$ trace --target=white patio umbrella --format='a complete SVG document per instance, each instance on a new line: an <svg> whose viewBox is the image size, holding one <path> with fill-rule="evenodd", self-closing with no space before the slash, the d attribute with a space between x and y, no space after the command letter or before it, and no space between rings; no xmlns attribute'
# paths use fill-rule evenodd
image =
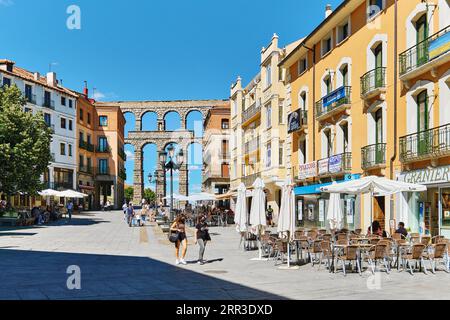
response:
<svg viewBox="0 0 450 320"><path fill-rule="evenodd" d="M73 198L82 199L86 197L88 197L89 196L83 193L77 192L73 190L66 190L62 192L61 191L59 195L60 197L69 198Z"/></svg>
<svg viewBox="0 0 450 320"><path fill-rule="evenodd" d="M39 195L43 197L59 196L60 194L60 192L52 189L48 189L44 190L40 192L38 192Z"/></svg>
<svg viewBox="0 0 450 320"><path fill-rule="evenodd" d="M246 194L247 192L245 185L241 183L238 188L237 193L237 198L235 212L234 221L236 226L236 230L241 236L239 247L240 248L246 231L248 227L247 198Z"/></svg>
<svg viewBox="0 0 450 320"><path fill-rule="evenodd" d="M256 231L258 239L259 253L259 258L253 259L254 260L266 260L262 258L261 240L260 242L262 228L267 225L265 210L266 200L266 196L264 190L265 185L263 181L259 178L257 178L253 185L254 189L252 193L252 198L250 214L250 225L257 230Z"/></svg>
<svg viewBox="0 0 450 320"><path fill-rule="evenodd" d="M294 239L295 235L295 229L296 225L295 216L295 195L291 180L287 179L284 183L282 187L282 194L280 211L277 229L278 233L287 233L288 243L288 263L287 268L292 269L290 265L290 242ZM294 269L298 269L298 267L294 267Z"/></svg>
<svg viewBox="0 0 450 320"><path fill-rule="evenodd" d="M215 201L217 198L214 194L206 193L203 192L201 193L194 194L188 197L188 201L193 201L191 202L200 201Z"/></svg>
<svg viewBox="0 0 450 320"><path fill-rule="evenodd" d="M369 176L358 180L354 180L334 185L324 187L320 188L322 192L331 193L349 194L354 195L370 193L371 197L378 196L387 196L403 192L422 192L427 190L426 186L416 184L412 184L399 181L394 181L383 177ZM373 215L373 204L370 207L370 219L371 227L372 229Z"/></svg>
<svg viewBox="0 0 450 320"><path fill-rule="evenodd" d="M339 193L331 193L328 207L327 216L327 221L328 219L330 225L330 229L335 230L340 229L342 228L343 216L340 195ZM333 185L337 185L336 181L335 183L334 181Z"/></svg>

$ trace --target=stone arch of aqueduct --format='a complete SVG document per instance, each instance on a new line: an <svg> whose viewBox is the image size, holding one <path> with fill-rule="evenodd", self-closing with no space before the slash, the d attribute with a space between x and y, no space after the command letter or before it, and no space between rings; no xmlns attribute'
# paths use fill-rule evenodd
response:
<svg viewBox="0 0 450 320"><path fill-rule="evenodd" d="M187 119L189 114L194 111L199 111L202 115L202 124L204 124L206 118L209 110L217 106L224 106L228 101L220 100L190 100L188 101L159 101L137 102L115 102L111 105L119 106L123 114L130 113L134 114L136 126L135 131L130 131L127 138L125 140L125 144L129 144L133 146L135 151L134 176L134 203L140 203L142 199L144 191L144 179L143 150L147 144L154 144L157 148L157 152L164 151L167 145L174 142L187 156L189 146L194 143L203 144L202 138L195 137L194 132L187 130ZM167 195L166 184L166 178L165 171L159 161L157 161L156 193L159 200L163 199ZM188 196L189 185L188 176L188 166L186 160L179 172L179 194ZM170 131L166 130L165 117L170 112L175 112L179 114L181 121L181 128L176 131ZM142 131L143 116L151 111L157 115L157 131Z"/></svg>

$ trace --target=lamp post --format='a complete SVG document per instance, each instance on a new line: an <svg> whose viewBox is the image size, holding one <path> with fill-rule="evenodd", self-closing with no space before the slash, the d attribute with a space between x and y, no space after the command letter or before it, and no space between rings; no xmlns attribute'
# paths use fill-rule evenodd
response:
<svg viewBox="0 0 450 320"><path fill-rule="evenodd" d="M167 149L168 153L164 151L159 153L159 160L161 164L164 169L170 171L171 198L170 203L170 219L172 222L174 218L173 207L173 174L174 170L179 170L184 162L184 154L182 149L175 157L175 149L172 143Z"/></svg>
<svg viewBox="0 0 450 320"><path fill-rule="evenodd" d="M158 205L158 192L157 188L158 176L158 172L155 170L154 174L152 175L151 171L148 175L148 181L150 184L155 183L156 187L155 188L155 209L157 209Z"/></svg>

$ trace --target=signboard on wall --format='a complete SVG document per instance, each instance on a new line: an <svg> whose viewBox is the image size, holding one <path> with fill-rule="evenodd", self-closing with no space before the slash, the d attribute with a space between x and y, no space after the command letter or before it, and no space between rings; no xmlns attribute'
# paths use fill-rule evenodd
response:
<svg viewBox="0 0 450 320"><path fill-rule="evenodd" d="M446 32L446 33L433 40L429 42L429 58L430 60L435 58L449 51L450 49L450 32Z"/></svg>
<svg viewBox="0 0 450 320"><path fill-rule="evenodd" d="M319 222L324 222L325 220L325 200L321 199L319 201Z"/></svg>
<svg viewBox="0 0 450 320"><path fill-rule="evenodd" d="M347 199L346 200L346 208L347 224L353 224L354 222L353 204L353 199L349 198Z"/></svg>
<svg viewBox="0 0 450 320"><path fill-rule="evenodd" d="M450 166L441 167L419 170L411 171L402 173L399 177L399 180L409 183L418 184L431 184L446 183L450 182Z"/></svg>
<svg viewBox="0 0 450 320"><path fill-rule="evenodd" d="M328 169L329 161L328 159L323 159L325 160L319 160L318 163L318 174L321 175L326 174L328 173Z"/></svg>
<svg viewBox="0 0 450 320"><path fill-rule="evenodd" d="M342 171L342 154L338 155L336 155L329 158L329 167L328 169L330 173L337 173Z"/></svg>
<svg viewBox="0 0 450 320"><path fill-rule="evenodd" d="M291 133L297 131L301 128L301 120L300 109L289 114L288 119L288 133Z"/></svg>
<svg viewBox="0 0 450 320"><path fill-rule="evenodd" d="M346 97L346 93L345 86L342 86L336 90L330 93L330 94L323 98L323 106L324 108L328 107L334 103Z"/></svg>
<svg viewBox="0 0 450 320"><path fill-rule="evenodd" d="M300 164L299 167L299 179L303 180L309 178L315 177L317 174L317 164L316 162L312 162L310 163L304 164Z"/></svg>
<svg viewBox="0 0 450 320"><path fill-rule="evenodd" d="M297 206L298 214L298 221L302 221L303 219L303 202L302 200L298 200L297 204L298 208Z"/></svg>

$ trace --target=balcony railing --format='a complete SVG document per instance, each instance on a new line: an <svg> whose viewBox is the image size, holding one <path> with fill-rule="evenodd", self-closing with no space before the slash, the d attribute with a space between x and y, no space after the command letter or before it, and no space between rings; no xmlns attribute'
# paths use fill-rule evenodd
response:
<svg viewBox="0 0 450 320"><path fill-rule="evenodd" d="M96 171L96 175L98 176L105 175L110 175L110 171L109 168L104 168L98 167Z"/></svg>
<svg viewBox="0 0 450 320"><path fill-rule="evenodd" d="M55 190L62 190L73 189L73 183L71 182L56 182L50 183L49 181L48 186L49 188Z"/></svg>
<svg viewBox="0 0 450 320"><path fill-rule="evenodd" d="M36 95L34 94L26 94L25 97L27 102L32 104L36 104Z"/></svg>
<svg viewBox="0 0 450 320"><path fill-rule="evenodd" d="M90 152L94 152L94 145L91 144L85 141L81 140L79 142L79 147L82 149L86 150Z"/></svg>
<svg viewBox="0 0 450 320"><path fill-rule="evenodd" d="M261 112L261 104L256 102L248 108L244 111L243 110L242 121L243 123L247 122L249 120L259 113Z"/></svg>
<svg viewBox="0 0 450 320"><path fill-rule="evenodd" d="M244 183L246 187L251 187L256 180L257 178L261 178L261 173L257 173L253 174L246 176L242 178L242 182Z"/></svg>
<svg viewBox="0 0 450 320"><path fill-rule="evenodd" d="M79 166L79 170L81 173L92 174L93 172L93 171L92 167L86 166Z"/></svg>
<svg viewBox="0 0 450 320"><path fill-rule="evenodd" d="M363 98L378 90L385 89L386 87L386 67L380 67L375 69L368 72L361 77L361 95Z"/></svg>
<svg viewBox="0 0 450 320"><path fill-rule="evenodd" d="M316 117L318 118L330 113L331 113L337 109L341 106L351 104L351 86L342 86L324 97L316 103Z"/></svg>
<svg viewBox="0 0 450 320"><path fill-rule="evenodd" d="M362 148L362 168L365 170L373 168L387 164L386 163L386 145L385 143L381 143L379 144L375 144L367 146Z"/></svg>
<svg viewBox="0 0 450 320"><path fill-rule="evenodd" d="M126 170L124 168L120 168L122 169L119 169L119 175L118 173L119 178L120 178L125 181L127 178Z"/></svg>
<svg viewBox="0 0 450 320"><path fill-rule="evenodd" d="M255 138L246 143L245 142L245 146L244 150L245 154L248 154L257 151L260 147L260 137L256 137L258 138Z"/></svg>
<svg viewBox="0 0 450 320"><path fill-rule="evenodd" d="M436 58L449 51L448 43L450 43L450 25L436 33L423 41L410 48L404 52L400 54L399 58L400 68L400 77L410 72L415 70L431 61Z"/></svg>
<svg viewBox="0 0 450 320"><path fill-rule="evenodd" d="M99 153L110 153L111 151L111 149L109 145L103 146L105 145L99 145L98 147L97 145L96 152Z"/></svg>
<svg viewBox="0 0 450 320"><path fill-rule="evenodd" d="M123 148L120 148L118 152L120 157L123 161L126 161L127 160L127 156Z"/></svg>
<svg viewBox="0 0 450 320"><path fill-rule="evenodd" d="M408 162L438 157L448 155L450 155L450 123L442 126L424 131L408 135L400 138L400 160L403 162Z"/></svg>
<svg viewBox="0 0 450 320"><path fill-rule="evenodd" d="M352 167L352 154L348 152L346 153L338 154L331 157L320 160L317 163L318 175L320 176L333 175L345 173L350 172Z"/></svg>
<svg viewBox="0 0 450 320"><path fill-rule="evenodd" d="M55 108L55 104L54 100L44 100L42 106L48 108L52 109L53 111Z"/></svg>

